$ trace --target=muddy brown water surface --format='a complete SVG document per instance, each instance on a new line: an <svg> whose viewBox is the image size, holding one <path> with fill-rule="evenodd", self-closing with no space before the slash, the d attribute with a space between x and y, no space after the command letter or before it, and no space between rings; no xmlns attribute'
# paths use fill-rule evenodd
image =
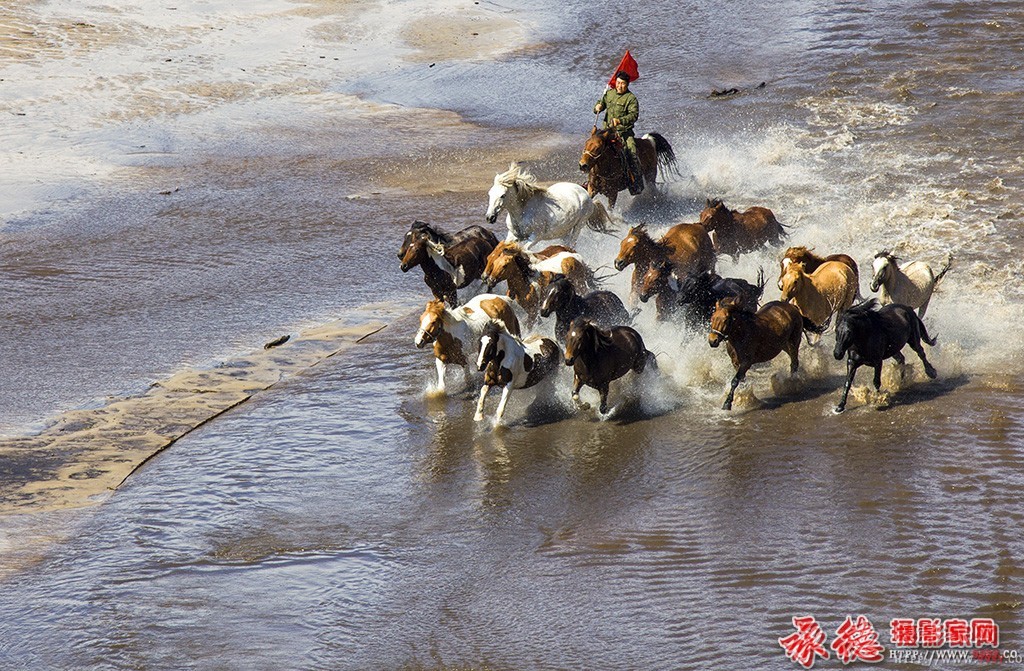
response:
<svg viewBox="0 0 1024 671"><path fill-rule="evenodd" d="M641 61L642 130L660 130L676 146L681 172L656 204L624 202L622 226L644 220L655 228L694 218L705 197L721 197L734 207L768 205L790 226L793 243L852 253L864 269L882 247L938 264L952 250L956 264L929 308L925 323L941 342L930 354L940 378L926 381L912 355L905 380L888 367L885 394L872 394L863 370L845 415L832 415L845 371L831 356L831 338L801 354L804 372L790 381L782 361L752 372L731 414L718 410L731 370L725 352L708 348L705 336L655 324L646 309L637 325L658 357L662 375L613 388L611 419L567 407L568 379L559 381L560 404L531 407L532 393L513 394L504 431L472 422L473 387L439 399L428 392L435 373L429 353L412 347L417 308L427 297L419 274L400 274L393 253L412 218L429 219L453 229L481 222L490 178L517 157L545 180L577 180L578 139L620 45L598 50L592 40L620 25L611 6L573 4L541 16L537 43L496 60L405 65L372 77L340 78L323 86L330 94L360 95L383 107L356 115L320 102L324 122L255 115L236 145L237 127L209 131L207 146L135 160L132 185L8 221L3 230L3 315L8 331L0 346L7 388L0 425L13 436L64 410L103 405L183 369L200 368L319 322L387 320L389 327L342 354L285 380L164 450L97 508L3 518L0 667L129 669L796 668L777 645L795 615L814 614L831 638L846 615L868 615L887 648L890 618L992 617L1000 626L1003 649L1019 649L1024 515L1021 505L1024 378L1017 322L1022 316L1018 258L1023 150L1019 137L1021 10L1012 3L918 3L897 7L841 3L783 3L768 9L650 3L621 36ZM750 279L765 266L773 299L775 251L720 262L720 272ZM579 249L598 264L611 262L618 242L584 234ZM353 131L390 140L353 150L341 138ZM711 88L740 87L738 96L707 100ZM539 102L521 92L543 80ZM608 283L624 292L625 272Z"/></svg>

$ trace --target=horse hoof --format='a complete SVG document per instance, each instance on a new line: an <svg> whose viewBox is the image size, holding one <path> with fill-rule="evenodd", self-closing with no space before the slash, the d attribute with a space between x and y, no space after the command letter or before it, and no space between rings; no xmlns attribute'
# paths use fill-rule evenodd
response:
<svg viewBox="0 0 1024 671"><path fill-rule="evenodd" d="M837 407L833 409L833 414L837 414L835 415L842 414L845 410L845 406L837 406Z"/></svg>
<svg viewBox="0 0 1024 671"><path fill-rule="evenodd" d="M474 416L474 421L477 422L483 421L483 415L479 414Z"/></svg>
<svg viewBox="0 0 1024 671"><path fill-rule="evenodd" d="M727 411L731 411L733 405L729 402L727 402L723 404L722 409L723 410Z"/></svg>
<svg viewBox="0 0 1024 671"><path fill-rule="evenodd" d="M931 379L936 379L937 377L937 371L932 367L928 367L926 370L926 375Z"/></svg>

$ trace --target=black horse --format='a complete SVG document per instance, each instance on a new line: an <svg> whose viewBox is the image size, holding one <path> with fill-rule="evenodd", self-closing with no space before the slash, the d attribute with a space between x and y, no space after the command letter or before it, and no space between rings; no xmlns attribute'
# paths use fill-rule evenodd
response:
<svg viewBox="0 0 1024 671"><path fill-rule="evenodd" d="M835 410L837 414L845 410L848 394L857 369L862 365L871 365L874 369L874 384L876 391L881 385L881 371L883 360L893 358L901 365L906 363L901 351L907 343L919 356L929 378L936 378L937 372L927 359L921 341L933 347L938 340L930 338L925 326L912 308L901 304L891 304L878 308L876 299L871 299L850 308L839 316L836 327L836 345L833 354L838 361L847 356L848 374L842 398Z"/></svg>
<svg viewBox="0 0 1024 671"><path fill-rule="evenodd" d="M559 343L564 344L572 321L580 316L589 319L602 328L609 328L615 325L628 324L631 320L629 313L618 296L612 292L603 290L592 291L584 296L577 294L571 282L565 278L559 278L548 285L541 307L541 316L546 318L553 312L556 316L555 335Z"/></svg>
<svg viewBox="0 0 1024 671"><path fill-rule="evenodd" d="M724 278L711 271L700 273L690 273L680 282L677 297L678 304L683 307L683 316L692 327L703 328L709 326L718 301L725 298L737 298L743 310L756 313L766 282L764 271L762 267L758 273L756 286L744 280L736 278Z"/></svg>

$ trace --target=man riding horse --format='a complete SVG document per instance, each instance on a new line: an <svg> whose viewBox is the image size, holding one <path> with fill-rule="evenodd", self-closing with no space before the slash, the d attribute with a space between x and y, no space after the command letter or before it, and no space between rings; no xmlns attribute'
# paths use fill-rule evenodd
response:
<svg viewBox="0 0 1024 671"><path fill-rule="evenodd" d="M625 160L630 192L633 196L641 193L644 187L643 178L639 165L633 127L639 116L639 106L637 98L629 89L630 75L621 69L615 76L615 88L606 90L602 98L594 107L595 115L606 110L604 129L612 128L625 148Z"/></svg>

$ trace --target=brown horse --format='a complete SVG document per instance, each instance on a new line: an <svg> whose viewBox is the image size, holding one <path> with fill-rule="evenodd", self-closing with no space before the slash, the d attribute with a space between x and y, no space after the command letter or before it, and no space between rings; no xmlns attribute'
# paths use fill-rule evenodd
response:
<svg viewBox="0 0 1024 671"><path fill-rule="evenodd" d="M575 252L562 251L546 258L531 253L514 243L506 243L489 257L482 279L489 289L506 280L508 288L507 295L519 304L526 311L530 325L535 322L540 308L541 297L545 288L558 277L566 277L578 293L585 293L595 288L597 282L592 272Z"/></svg>
<svg viewBox="0 0 1024 671"><path fill-rule="evenodd" d="M726 298L719 301L713 314L708 338L710 347L718 347L724 340L736 371L722 409L731 410L736 389L752 365L772 360L784 350L790 357L790 373L796 373L799 365L798 355L801 337L803 330L815 328L794 305L777 301L768 302L755 313L745 309L740 298Z"/></svg>
<svg viewBox="0 0 1024 671"><path fill-rule="evenodd" d="M623 376L631 370L638 374L642 373L648 364L657 369L657 365L654 354L646 349L642 338L638 332L628 326L618 326L604 331L587 319L577 318L571 323L565 346L565 364L574 368L572 399L579 403L579 391L583 385L596 389L601 394L600 409L601 414L607 413L607 401L610 382Z"/></svg>
<svg viewBox="0 0 1024 671"><path fill-rule="evenodd" d="M845 254L837 254L821 257L813 253L813 248L808 248L804 246L795 246L787 249L780 262L780 272L778 286L782 289L782 276L791 263L802 264L806 273L813 273L823 263L827 261L836 261L848 265L854 272L858 279L858 296L859 294L859 269L855 259Z"/></svg>
<svg viewBox="0 0 1024 671"><path fill-rule="evenodd" d="M715 270L716 256L710 237L701 225L684 223L673 226L657 241L650 237L646 225L642 224L632 227L620 244L619 253L614 262L615 269L620 271L634 263L635 267L631 282L631 294L639 295L644 277L653 263L667 261L673 264L675 271L682 276L690 272L698 273Z"/></svg>
<svg viewBox="0 0 1024 671"><path fill-rule="evenodd" d="M624 165L624 149L618 135L611 129L599 130L594 126L592 133L586 142L579 163L580 171L588 173L587 191L591 197L601 193L608 198L610 208L614 208L618 192L628 188L628 179ZM650 133L636 139L637 157L644 180L648 186L653 187L657 178L659 167L664 171L675 170L676 157L670 143L658 133Z"/></svg>
<svg viewBox="0 0 1024 671"><path fill-rule="evenodd" d="M763 207L752 207L741 213L727 208L721 200L713 200L707 199L705 208L700 214L700 222L708 232L715 234L716 251L737 258L741 253L754 251L762 247L765 243L778 244L786 235L785 228L777 220L771 210Z"/></svg>
<svg viewBox="0 0 1024 671"><path fill-rule="evenodd" d="M652 263L642 278L638 296L641 302L646 303L653 297L655 298L656 318L660 321L665 321L675 316L680 307L679 296L679 289L680 285L671 262L666 260Z"/></svg>
<svg viewBox="0 0 1024 671"><path fill-rule="evenodd" d="M483 227L474 225L452 234L447 233L439 227L416 220L406 234L397 255L401 262L401 269L403 273L418 265L423 269L425 282L436 299L441 300L453 307L458 305L457 290L480 278L484 260L497 243L495 235ZM459 255L450 260L444 253L450 249ZM442 245L442 252L438 254L437 245Z"/></svg>
<svg viewBox="0 0 1024 671"><path fill-rule="evenodd" d="M857 279L853 271L848 265L835 261L829 261L822 264L811 274L805 273L802 264L791 264L783 275L781 300L793 303L803 315L822 328L826 328L833 314L840 313L848 309L854 302L856 293Z"/></svg>

